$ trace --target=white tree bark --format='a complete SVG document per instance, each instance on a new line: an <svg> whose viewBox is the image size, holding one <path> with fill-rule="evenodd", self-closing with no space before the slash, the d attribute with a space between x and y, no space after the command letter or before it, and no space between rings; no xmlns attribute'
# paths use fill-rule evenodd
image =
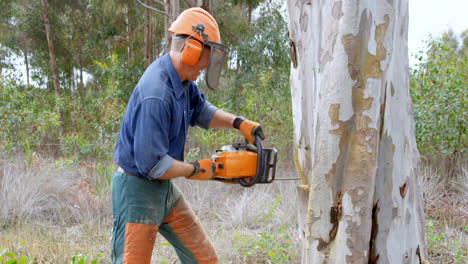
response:
<svg viewBox="0 0 468 264"><path fill-rule="evenodd" d="M422 263L426 257L425 225L422 198L416 179L418 170L418 153L415 142L413 116L409 91L409 75L407 45L408 19L408 0L348 0L336 1L289 0L288 4L292 67L291 74L295 150L298 170L305 183L299 187L299 218L303 242L302 263Z"/></svg>

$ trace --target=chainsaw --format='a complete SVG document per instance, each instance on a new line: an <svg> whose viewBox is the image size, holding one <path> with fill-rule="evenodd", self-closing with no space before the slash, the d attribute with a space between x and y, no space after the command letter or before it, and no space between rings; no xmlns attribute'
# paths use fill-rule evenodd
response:
<svg viewBox="0 0 468 264"><path fill-rule="evenodd" d="M257 135L255 138L255 146L247 143L235 143L231 145L224 146L220 149L216 150L215 154L211 157L214 180L225 182L238 183L242 186L249 187L259 183L271 183L275 179L277 159L277 150L273 148L262 148L261 138Z"/></svg>

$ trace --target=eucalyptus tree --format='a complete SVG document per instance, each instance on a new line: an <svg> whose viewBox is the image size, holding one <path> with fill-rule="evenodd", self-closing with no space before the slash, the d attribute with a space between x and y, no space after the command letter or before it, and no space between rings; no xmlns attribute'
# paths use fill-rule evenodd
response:
<svg viewBox="0 0 468 264"><path fill-rule="evenodd" d="M468 118L468 110L466 106L468 102L468 56L466 52L468 42L466 37L460 42L458 37L450 30L438 38L431 38L427 41L428 51L425 58L421 55L412 74L411 83L411 93L414 104L414 109L416 125L416 136L419 149L423 155L434 163L447 180L452 180L464 159L468 150L468 129L466 125Z"/></svg>
<svg viewBox="0 0 468 264"><path fill-rule="evenodd" d="M49 14L48 1L46 0L41 0L42 6L42 13L44 21L45 33L47 38L48 46L50 61L50 67L52 74L54 83L55 91L57 97L60 97L61 94L60 89L60 85L57 67L55 59L55 52L53 39L49 21Z"/></svg>
<svg viewBox="0 0 468 264"><path fill-rule="evenodd" d="M299 218L303 244L302 263L422 263L427 257L422 196L416 178L418 174L418 152L414 135L415 131L409 91L409 76L407 43L408 25L408 0L389 0L364 1L354 0L330 1L316 1L288 0L289 26L292 65L291 72L291 85L294 131L297 167L304 184L299 186Z"/></svg>
<svg viewBox="0 0 468 264"><path fill-rule="evenodd" d="M36 80L41 80L44 76L48 76L53 82L54 89L57 96L61 96L62 88L66 88L71 86L71 75L73 67L72 58L72 51L67 45L67 36L66 32L69 27L67 24L66 1L49 1L25 1L20 12L18 12L16 17L21 25L22 31L25 37L31 40L31 60L30 58L31 66L35 71Z"/></svg>
<svg viewBox="0 0 468 264"><path fill-rule="evenodd" d="M87 52L89 49L87 43L87 38L92 28L89 22L89 10L90 6L87 0L76 0L67 3L67 8L61 11L65 15L64 24L68 25L64 29L64 34L65 38L63 43L69 52L70 56L71 67L69 67L70 73L70 78L73 84L75 81L74 71L77 67L79 71L79 85L78 89L81 97L85 97L85 91L84 87L83 74L84 69L91 63Z"/></svg>
<svg viewBox="0 0 468 264"><path fill-rule="evenodd" d="M15 1L11 0L10 1L4 0L6 1L0 1L0 77L2 74L3 69L8 67L8 63L7 59L9 56L10 50L15 47L14 24L14 20L13 22L14 17L12 5Z"/></svg>
<svg viewBox="0 0 468 264"><path fill-rule="evenodd" d="M252 13L261 3L265 1L266 0L231 0L234 5L240 6L242 11L243 11L242 14L247 16L248 18L248 23L250 24L252 21Z"/></svg>
<svg viewBox="0 0 468 264"><path fill-rule="evenodd" d="M164 29L165 47L165 51L169 53L171 40L171 35L168 29L172 23L178 16L180 13L180 0L154 0L152 1L158 5L156 6L152 6L149 0L145 0L145 4L140 0L136 0L139 4L145 8L145 27L147 33L145 35L145 44L146 50L149 54L145 54L146 62L146 68L150 62L149 58L150 42L150 11L153 11L158 14L164 16ZM189 1L188 4L192 5L193 3Z"/></svg>
<svg viewBox="0 0 468 264"><path fill-rule="evenodd" d="M11 1L5 0L0 3L0 44L2 47L0 52L2 53L0 57L0 72L1 74L2 63L5 67L7 62L6 59L10 56L9 51L18 56L23 58L24 60L26 71L26 86L29 87L30 79L30 69L29 56L31 56L32 47L31 38L26 35L24 31L24 27L21 20L22 11L23 11L27 1Z"/></svg>

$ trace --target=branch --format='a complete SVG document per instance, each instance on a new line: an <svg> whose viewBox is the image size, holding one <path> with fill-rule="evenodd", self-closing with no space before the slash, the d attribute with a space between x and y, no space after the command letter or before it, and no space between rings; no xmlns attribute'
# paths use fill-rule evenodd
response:
<svg viewBox="0 0 468 264"><path fill-rule="evenodd" d="M149 6L143 3L139 0L136 0L137 2L146 8L151 10L162 14L168 17L169 17L168 13L164 12L160 10Z"/></svg>

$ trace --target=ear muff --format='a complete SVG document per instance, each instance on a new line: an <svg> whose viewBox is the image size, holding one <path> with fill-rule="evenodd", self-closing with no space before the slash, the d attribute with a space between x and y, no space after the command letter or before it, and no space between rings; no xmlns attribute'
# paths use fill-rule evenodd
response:
<svg viewBox="0 0 468 264"><path fill-rule="evenodd" d="M182 62L187 65L192 66L193 66L197 63L200 58L203 48L203 44L198 41L194 39L189 38L186 42L182 51Z"/></svg>

